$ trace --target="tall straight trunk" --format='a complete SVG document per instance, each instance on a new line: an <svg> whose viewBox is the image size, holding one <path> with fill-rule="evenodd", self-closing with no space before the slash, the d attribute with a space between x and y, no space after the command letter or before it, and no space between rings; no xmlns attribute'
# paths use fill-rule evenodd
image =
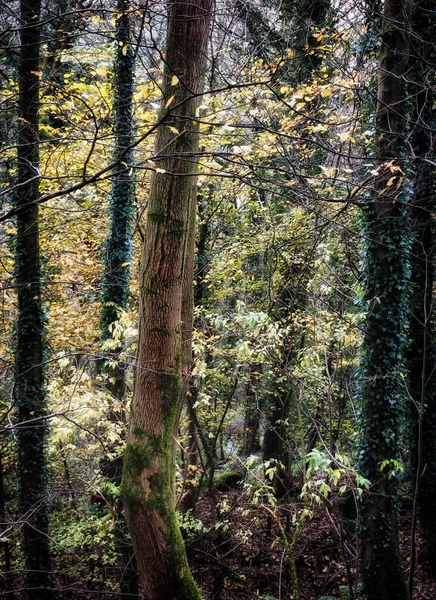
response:
<svg viewBox="0 0 436 600"><path fill-rule="evenodd" d="M16 195L17 221L17 235L15 272L18 300L18 314L16 352L15 394L18 417L17 432L20 474L20 503L22 526L23 551L26 568L26 585L28 598L32 600L49 600L55 597L52 587L48 527L48 518L46 444L47 427L45 419L46 413L46 395L44 385L44 319L41 295L41 280L38 209L39 191L39 143L38 136L40 103L39 99L40 83L40 0L22 0L20 4L21 16L21 36L19 78L19 96L18 169Z"/></svg>
<svg viewBox="0 0 436 600"><path fill-rule="evenodd" d="M114 96L114 128L115 146L112 159L117 163L113 171L110 204L110 229L105 249L101 323L103 339L110 339L112 334L108 327L119 318L119 309L126 309L130 291L130 267L135 191L134 178L132 172L134 159L132 146L135 138L133 123L133 101L135 58L131 43L129 8L129 0L117 0L116 40L117 44L114 68L113 90ZM124 375L119 382L120 390L115 390L115 397L122 397L124 393Z"/></svg>
<svg viewBox="0 0 436 600"><path fill-rule="evenodd" d="M178 422L180 417L180 413L187 398L187 393L191 393L190 388L193 383L191 376L192 368L192 348L194 297L194 284L195 270L194 266L195 258L195 228L197 197L196 181L194 179L189 199L188 222L185 262L183 272L181 318L181 347L182 369L182 383L180 392ZM189 446L186 454L188 481L192 479L192 471L191 467L195 466L197 455L196 449L197 441L197 428L189 413ZM183 497L181 509L186 510L195 506L195 490L192 482L186 484L186 492Z"/></svg>
<svg viewBox="0 0 436 600"><path fill-rule="evenodd" d="M404 144L405 116L405 101L404 78L408 63L408 41L405 29L407 21L406 4L403 0L385 0L378 75L378 101L376 115L376 148L377 170L373 195L364 212L366 247L364 277L366 300L368 307L362 366L363 378L362 441L359 456L361 474L373 484L362 500L359 527L362 577L368 600L401 600L409 597L401 562L397 528L397 481L395 467L399 452L399 430L400 406L405 394L403 378L405 330L407 325L407 296L409 237L407 226L408 200L407 184L403 182L405 165L402 159Z"/></svg>
<svg viewBox="0 0 436 600"><path fill-rule="evenodd" d="M140 294L139 342L135 392L131 413L131 424L124 462L122 489L129 527L138 562L143 591L150 600L199 600L200 596L190 571L174 508L174 437L177 433L181 399L183 354L187 356L187 350L182 348L182 297L186 272L192 274L194 250L193 220L199 136L196 112L204 83L206 52L212 4L212 0L169 0L168 5L168 28L163 87L164 103L161 116L163 121L157 132L155 147L156 172L152 175L145 236L139 279Z"/></svg>
<svg viewBox="0 0 436 600"><path fill-rule="evenodd" d="M433 131L436 121L436 111L433 105L435 100L431 85L435 83L436 59L436 7L433 1L426 0L416 4L411 15L411 70L408 78L410 96L415 100L412 115L412 129L410 137L416 159L413 209L411 214L413 231L412 262L411 282L412 280L410 343L408 360L410 401L409 406L410 423L409 434L414 506L412 521L412 545L409 584L410 592L412 588L416 551L416 523L419 515L427 553L432 569L436 576L436 378L434 372L436 356L436 334L433 304L434 266L436 240L433 222L436 187L436 168L426 161L434 156L435 148Z"/></svg>
<svg viewBox="0 0 436 600"><path fill-rule="evenodd" d="M119 310L126 310L130 289L130 275L131 241L133 226L133 211L135 199L135 188L132 170L134 160L132 146L134 142L133 111L133 102L135 59L131 43L129 0L117 0L116 41L116 53L114 67L113 89L114 99L114 125L115 145L113 156L116 166L113 172L110 202L110 228L105 249L101 321L102 339L106 340L112 337L111 325L119 318ZM115 544L118 555L118 564L120 571L120 599L127 595L131 598L138 597L138 582L137 565L132 545L128 537L126 521L121 501L117 495L108 495L107 499L114 507L116 515L115 532ZM109 409L109 419L117 423L125 422L126 363L120 360L119 354L125 349L121 344L110 352L110 367L104 365L106 387L116 401ZM119 486L121 482L123 463L119 445L113 444L110 449L111 459L105 458L102 468L103 475L113 484Z"/></svg>
<svg viewBox="0 0 436 600"><path fill-rule="evenodd" d="M186 399L186 405L189 422L189 443L186 455L187 467L186 472L191 475L185 486L186 490L179 505L182 510L194 509L200 490L193 480L192 473L196 466L199 455L198 450L198 444L200 440L209 465L214 464L210 453L211 447L199 426L197 415L194 406L199 391L197 378L192 375L192 333L194 328L193 309L202 307L207 291L207 284L206 277L208 270L208 265L210 238L210 224L208 219L205 215L205 206L213 193L213 186L209 183L207 187L207 196L199 192L195 201L200 223L198 229L194 272L184 271L184 287L182 305L183 338L182 342L184 350L183 357L184 364L183 371L185 384L182 390L181 404ZM195 233L195 223L192 223L192 233ZM192 275L196 285L193 285Z"/></svg>
<svg viewBox="0 0 436 600"><path fill-rule="evenodd" d="M286 422L289 411L292 391L287 393L278 393L274 396L270 414L264 435L262 451L262 456L264 463L271 460L276 461L276 472L273 479L273 487L278 498L282 497L289 493L291 489L291 480L289 474L289 466L288 438Z"/></svg>

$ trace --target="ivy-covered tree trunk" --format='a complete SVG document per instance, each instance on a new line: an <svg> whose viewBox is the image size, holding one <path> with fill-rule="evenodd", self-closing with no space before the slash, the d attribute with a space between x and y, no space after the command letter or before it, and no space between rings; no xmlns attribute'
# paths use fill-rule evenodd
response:
<svg viewBox="0 0 436 600"><path fill-rule="evenodd" d="M134 129L132 121L135 59L131 43L129 4L129 0L117 0L116 41L116 51L113 82L114 106L114 124L115 146L113 156L116 166L113 172L110 202L110 229L105 248L101 324L102 336L103 340L112 340L112 324L120 318L120 311L126 310L130 289L130 269L135 191L133 168L133 158ZM131 599L138 596L138 582L137 565L132 545L128 537L126 521L120 499L110 493L107 500L114 505L116 515L115 534L115 543L118 554L120 573L120 597L124 598L127 593ZM125 420L126 363L121 360L120 355L124 349L122 343L111 349L107 356L110 360L103 366L106 387L113 397L109 418L122 426ZM111 458L105 458L102 471L104 476L113 484L119 486L121 482L123 462L119 444L111 446Z"/></svg>
<svg viewBox="0 0 436 600"><path fill-rule="evenodd" d="M367 309L362 371L363 379L362 438L359 457L360 473L372 483L371 487L362 498L359 529L362 577L368 600L401 600L409 597L400 558L397 525L397 463L399 451L399 424L401 405L405 395L404 376L404 350L407 321L407 297L409 238L407 223L409 193L404 173L405 167L403 156L406 106L405 101L404 78L408 65L408 39L405 31L407 22L406 3L402 0L386 0L384 5L383 24L379 61L376 121L376 148L377 170L374 181L374 190L364 211L365 239L365 255L364 280Z"/></svg>
<svg viewBox="0 0 436 600"><path fill-rule="evenodd" d="M328 25L328 18L331 8L331 4L330 0L284 0L281 4L281 10L284 20L292 22L291 44L296 53L296 60L291 63L296 68L293 77L297 83L301 83L309 79L320 65L323 59L322 53L316 51L317 46L323 44L317 38L320 30Z"/></svg>
<svg viewBox="0 0 436 600"><path fill-rule="evenodd" d="M129 5L128 0L118 0L117 6L118 16L116 23L116 40L117 44L114 68L113 90L114 96L114 134L115 138L114 161L117 165L113 172L110 205L110 228L104 254L104 271L102 300L103 304L101 321L103 339L112 339L110 327L118 318L120 309L125 310L130 292L130 262L132 242L131 240L132 232L135 189L132 171L134 158L133 157L134 129L132 123L134 76L135 60L130 38ZM123 398L124 393L124 371L117 382L120 389L114 389L114 396Z"/></svg>
<svg viewBox="0 0 436 600"><path fill-rule="evenodd" d="M157 132L155 147L156 172L152 175L144 244L139 278L140 300L139 345L134 399L132 404L130 432L124 460L122 490L129 527L138 562L143 590L149 600L199 600L200 594L191 575L174 508L174 437L177 431L181 400L183 355L185 351L182 347L182 296L185 271L192 272L192 265L186 263L193 260L193 208L199 136L196 112L204 83L206 52L212 4L211 0L170 0L163 86L164 104L161 115L162 123Z"/></svg>
<svg viewBox="0 0 436 600"><path fill-rule="evenodd" d="M55 596L52 588L48 525L49 513L47 492L46 425L46 394L44 384L44 319L41 294L41 268L40 264L38 204L39 196L39 141L38 137L40 101L40 0L22 0L20 4L20 21L19 110L19 120L17 162L18 166L16 191L17 231L15 273L18 301L18 315L16 345L15 385L14 389L18 421L16 429L18 444L20 476L20 508L21 512L23 551L26 568L26 589L29 600L52 600Z"/></svg>
<svg viewBox="0 0 436 600"><path fill-rule="evenodd" d="M435 97L431 87L435 84L436 58L436 7L433 1L426 0L415 5L411 18L411 68L408 80L410 95L414 100L411 137L416 163L413 168L415 174L413 208L411 213L413 233L411 282L411 318L409 355L408 359L410 400L409 405L410 424L409 435L414 505L412 524L412 546L409 583L412 589L416 549L415 539L418 510L428 559L436 576L436 377L434 371L436 356L436 325L433 305L434 265L436 240L433 222L435 205L436 181L436 170L431 160L435 152L434 131L436 123Z"/></svg>

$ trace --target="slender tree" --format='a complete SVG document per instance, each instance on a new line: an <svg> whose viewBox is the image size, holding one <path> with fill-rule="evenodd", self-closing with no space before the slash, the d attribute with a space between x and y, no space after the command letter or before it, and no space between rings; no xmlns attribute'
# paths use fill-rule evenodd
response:
<svg viewBox="0 0 436 600"><path fill-rule="evenodd" d="M435 318L433 307L434 265L436 239L433 222L436 186L436 171L431 159L435 151L434 136L436 117L432 87L435 81L436 57L436 8L433 1L426 1L414 4L411 16L411 59L409 80L409 95L413 100L411 142L415 159L413 208L411 213L413 232L411 284L411 318L409 355L408 359L410 400L409 404L410 424L409 434L414 504L412 523L412 543L409 588L411 594L416 554L416 524L419 515L428 556L432 569L436 575L436 382L434 370L436 355L436 341Z"/></svg>
<svg viewBox="0 0 436 600"><path fill-rule="evenodd" d="M20 4L20 57L18 85L19 89L18 167L16 191L17 231L15 272L18 300L18 312L16 354L15 394L18 418L17 432L20 472L20 500L22 527L23 550L26 567L26 584L28 598L32 600L50 600L56 596L52 590L50 553L49 549L46 448L47 425L46 420L46 395L44 385L44 316L42 304L38 206L39 192L39 141L38 137L40 101L40 0L22 0Z"/></svg>
<svg viewBox="0 0 436 600"><path fill-rule="evenodd" d="M373 193L364 212L366 247L364 279L368 310L363 355L363 395L362 440L359 457L361 473L373 484L362 500L359 529L361 552L361 572L368 600L400 600L409 597L400 558L397 525L397 484L396 467L399 449L399 430L400 408L405 392L403 379L405 330L407 323L407 295L409 238L407 228L408 201L410 197L404 173L405 117L406 111L404 79L408 64L408 39L406 33L407 14L404 0L386 0L384 5L383 24L379 59L376 122L376 153L377 167Z"/></svg>
<svg viewBox="0 0 436 600"><path fill-rule="evenodd" d="M102 338L107 340L112 338L111 326L119 319L119 310L126 310L130 291L130 272L131 242L133 227L133 213L135 198L135 189L133 171L133 156L134 128L132 123L135 61L134 53L131 43L129 0L118 0L117 5L116 36L116 51L113 82L114 106L114 129L115 145L113 156L116 165L113 172L110 202L110 228L105 248L101 322ZM115 538L120 570L120 593L122 598L126 594L133 598L138 596L138 581L136 560L131 543L127 535L127 528L120 498L109 493L108 499L114 506L117 517L115 527ZM122 344L110 351L110 361L104 366L105 376L105 385L115 401L110 408L109 418L114 422L125 423L126 362L120 361L119 355L124 349ZM104 459L103 474L113 484L120 486L122 474L122 456L119 447L111 447L111 459Z"/></svg>
<svg viewBox="0 0 436 600"><path fill-rule="evenodd" d="M193 229L195 214L197 154L199 141L198 126L195 121L199 98L204 86L206 51L212 5L211 0L169 0L168 5L168 24L163 87L164 104L155 144L156 172L152 175L144 244L140 272L140 307L139 340L135 393L131 411L131 424L124 462L122 489L129 527L138 562L143 589L149 600L198 600L200 596L188 567L185 550L174 510L174 436L177 431L182 395L182 371L186 349L182 347L182 338L188 344L186 332L182 335L182 296L188 275L193 273L194 241Z"/></svg>
<svg viewBox="0 0 436 600"><path fill-rule="evenodd" d="M179 505L182 510L194 509L199 490L197 489L192 479L192 474L196 466L198 456L198 446L199 438L202 442L203 449L208 457L208 464L212 465L214 461L210 454L211 446L199 429L198 417L194 405L199 392L198 383L192 373L192 334L194 326L193 309L202 307L207 293L206 277L208 270L208 254L211 236L209 219L204 214L205 205L213 193L213 187L210 183L207 187L208 192L207 197L201 193L197 194L196 202L199 222L194 270L185 270L182 306L183 340L183 378L184 384L181 391L181 404L186 399L186 405L189 422L188 446L185 452L187 480L185 484L185 491ZM193 233L195 230L195 221L190 225ZM190 219L196 219L194 213ZM195 287L192 285L195 280Z"/></svg>
<svg viewBox="0 0 436 600"><path fill-rule="evenodd" d="M115 139L114 162L116 166L113 172L110 205L110 227L104 257L105 268L103 281L102 334L104 339L109 339L113 336L110 327L118 318L120 309L125 310L130 292L130 274L131 238L133 226L133 211L135 195L134 179L132 174L133 160L134 127L132 123L135 59L131 44L130 21L128 11L130 3L126 0L118 0L117 5L118 17L116 23L116 55L114 69L113 91L114 95L114 135ZM121 399L124 395L124 372L120 372L120 377L115 380L113 392L114 396Z"/></svg>

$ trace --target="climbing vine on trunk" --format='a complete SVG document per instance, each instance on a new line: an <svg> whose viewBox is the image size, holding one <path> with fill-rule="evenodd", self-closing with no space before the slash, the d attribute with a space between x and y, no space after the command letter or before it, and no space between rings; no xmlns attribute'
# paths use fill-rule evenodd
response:
<svg viewBox="0 0 436 600"><path fill-rule="evenodd" d="M407 166L404 159L405 95L403 78L408 66L408 43L405 29L407 20L406 5L402 0L386 0L384 8L384 20L379 58L378 97L376 116L376 155L377 167L374 171L374 188L365 208L363 218L365 241L365 266L364 277L367 314L362 367L363 391L362 438L359 457L361 473L373 484L362 500L359 531L361 550L361 567L364 586L369 600L397 600L409 598L400 559L397 525L397 506L396 502L400 408L405 395L404 376L404 348L407 323L407 286L409 275L408 257L410 236L407 227L410 194L406 176Z"/></svg>
<svg viewBox="0 0 436 600"><path fill-rule="evenodd" d="M19 118L17 163L18 167L16 192L17 228L15 268L15 277L18 301L18 318L16 336L15 387L14 391L17 409L17 432L20 478L20 505L22 524L22 544L26 568L26 586L29 600L50 600L55 597L52 587L48 526L48 507L47 488L48 482L46 448L47 429L46 416L46 392L44 384L45 369L44 314L42 302L40 248L39 243L39 171L40 51L40 0L22 0L20 5L21 29L20 34L19 93Z"/></svg>

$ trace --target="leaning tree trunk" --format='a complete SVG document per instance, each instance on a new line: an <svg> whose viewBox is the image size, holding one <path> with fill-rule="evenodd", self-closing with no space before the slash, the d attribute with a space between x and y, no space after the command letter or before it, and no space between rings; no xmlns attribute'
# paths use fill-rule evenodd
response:
<svg viewBox="0 0 436 600"><path fill-rule="evenodd" d="M114 125L115 145L113 156L116 165L113 172L110 202L110 228L105 248L101 322L102 340L109 340L113 337L111 327L119 318L119 310L126 310L130 291L130 269L135 191L134 179L132 171L134 134L133 119L133 102L135 59L131 41L129 10L129 0L117 0L116 41L116 53L114 67L113 89L114 99ZM107 493L107 499L114 507L116 518L114 534L120 572L120 598L127 596L133 599L138 597L138 584L137 565L132 545L128 537L126 521L119 494ZM109 360L103 367L106 388L114 399L109 409L109 420L122 425L125 421L126 363L119 358L124 349L122 342L117 347L112 348L108 356ZM121 482L123 462L119 442L110 446L110 458L105 457L102 467L103 474L114 486L119 486Z"/></svg>
<svg viewBox="0 0 436 600"><path fill-rule="evenodd" d="M150 600L198 600L200 596L189 569L183 542L177 522L174 505L174 437L177 431L181 400L183 355L187 351L182 348L182 297L184 273L192 271L194 235L192 231L199 132L195 121L198 102L204 83L206 53L212 0L170 0L163 89L164 101L155 147L156 172L152 176L146 228L140 273L140 302L139 341L135 393L132 406L130 431L124 461L122 489L130 532L137 557L143 591Z"/></svg>
<svg viewBox="0 0 436 600"><path fill-rule="evenodd" d="M399 451L399 430L400 406L404 396L404 341L407 322L407 288L409 243L406 221L408 209L408 192L403 171L405 166L401 158L404 145L405 109L404 75L408 65L408 42L405 30L407 20L406 3L402 0L385 0L378 77L378 102L376 116L376 158L378 163L373 195L364 211L366 252L364 276L366 300L368 308L362 370L364 379L363 384L362 440L359 457L361 474L373 484L363 497L359 526L362 577L368 600L401 600L409 597L400 558L397 525L397 479L395 469Z"/></svg>
<svg viewBox="0 0 436 600"><path fill-rule="evenodd" d="M26 585L28 598L32 600L49 600L55 597L52 587L48 527L46 444L47 427L46 422L46 397L44 385L44 319L41 295L41 280L38 209L39 191L39 143L38 136L40 103L39 99L40 81L40 0L22 0L20 5L21 15L21 37L19 79L19 96L18 169L16 193L17 231L15 272L18 300L18 314L16 352L15 396L18 415L17 433L20 471L20 503L22 526L23 551L26 567Z"/></svg>
<svg viewBox="0 0 436 600"><path fill-rule="evenodd" d="M411 120L413 126L410 137L416 159L413 207L411 215L413 231L411 289L411 317L409 354L408 358L410 399L409 404L409 436L414 504L412 519L412 542L409 578L409 591L412 592L416 550L416 530L418 511L427 554L432 570L436 576L436 377L434 371L436 356L436 324L433 306L434 266L436 238L433 224L436 188L436 170L431 161L435 151L434 130L436 121L435 98L432 88L435 82L436 60L436 12L433 0L425 0L416 4L411 15L412 28L410 57L409 96L415 100Z"/></svg>

